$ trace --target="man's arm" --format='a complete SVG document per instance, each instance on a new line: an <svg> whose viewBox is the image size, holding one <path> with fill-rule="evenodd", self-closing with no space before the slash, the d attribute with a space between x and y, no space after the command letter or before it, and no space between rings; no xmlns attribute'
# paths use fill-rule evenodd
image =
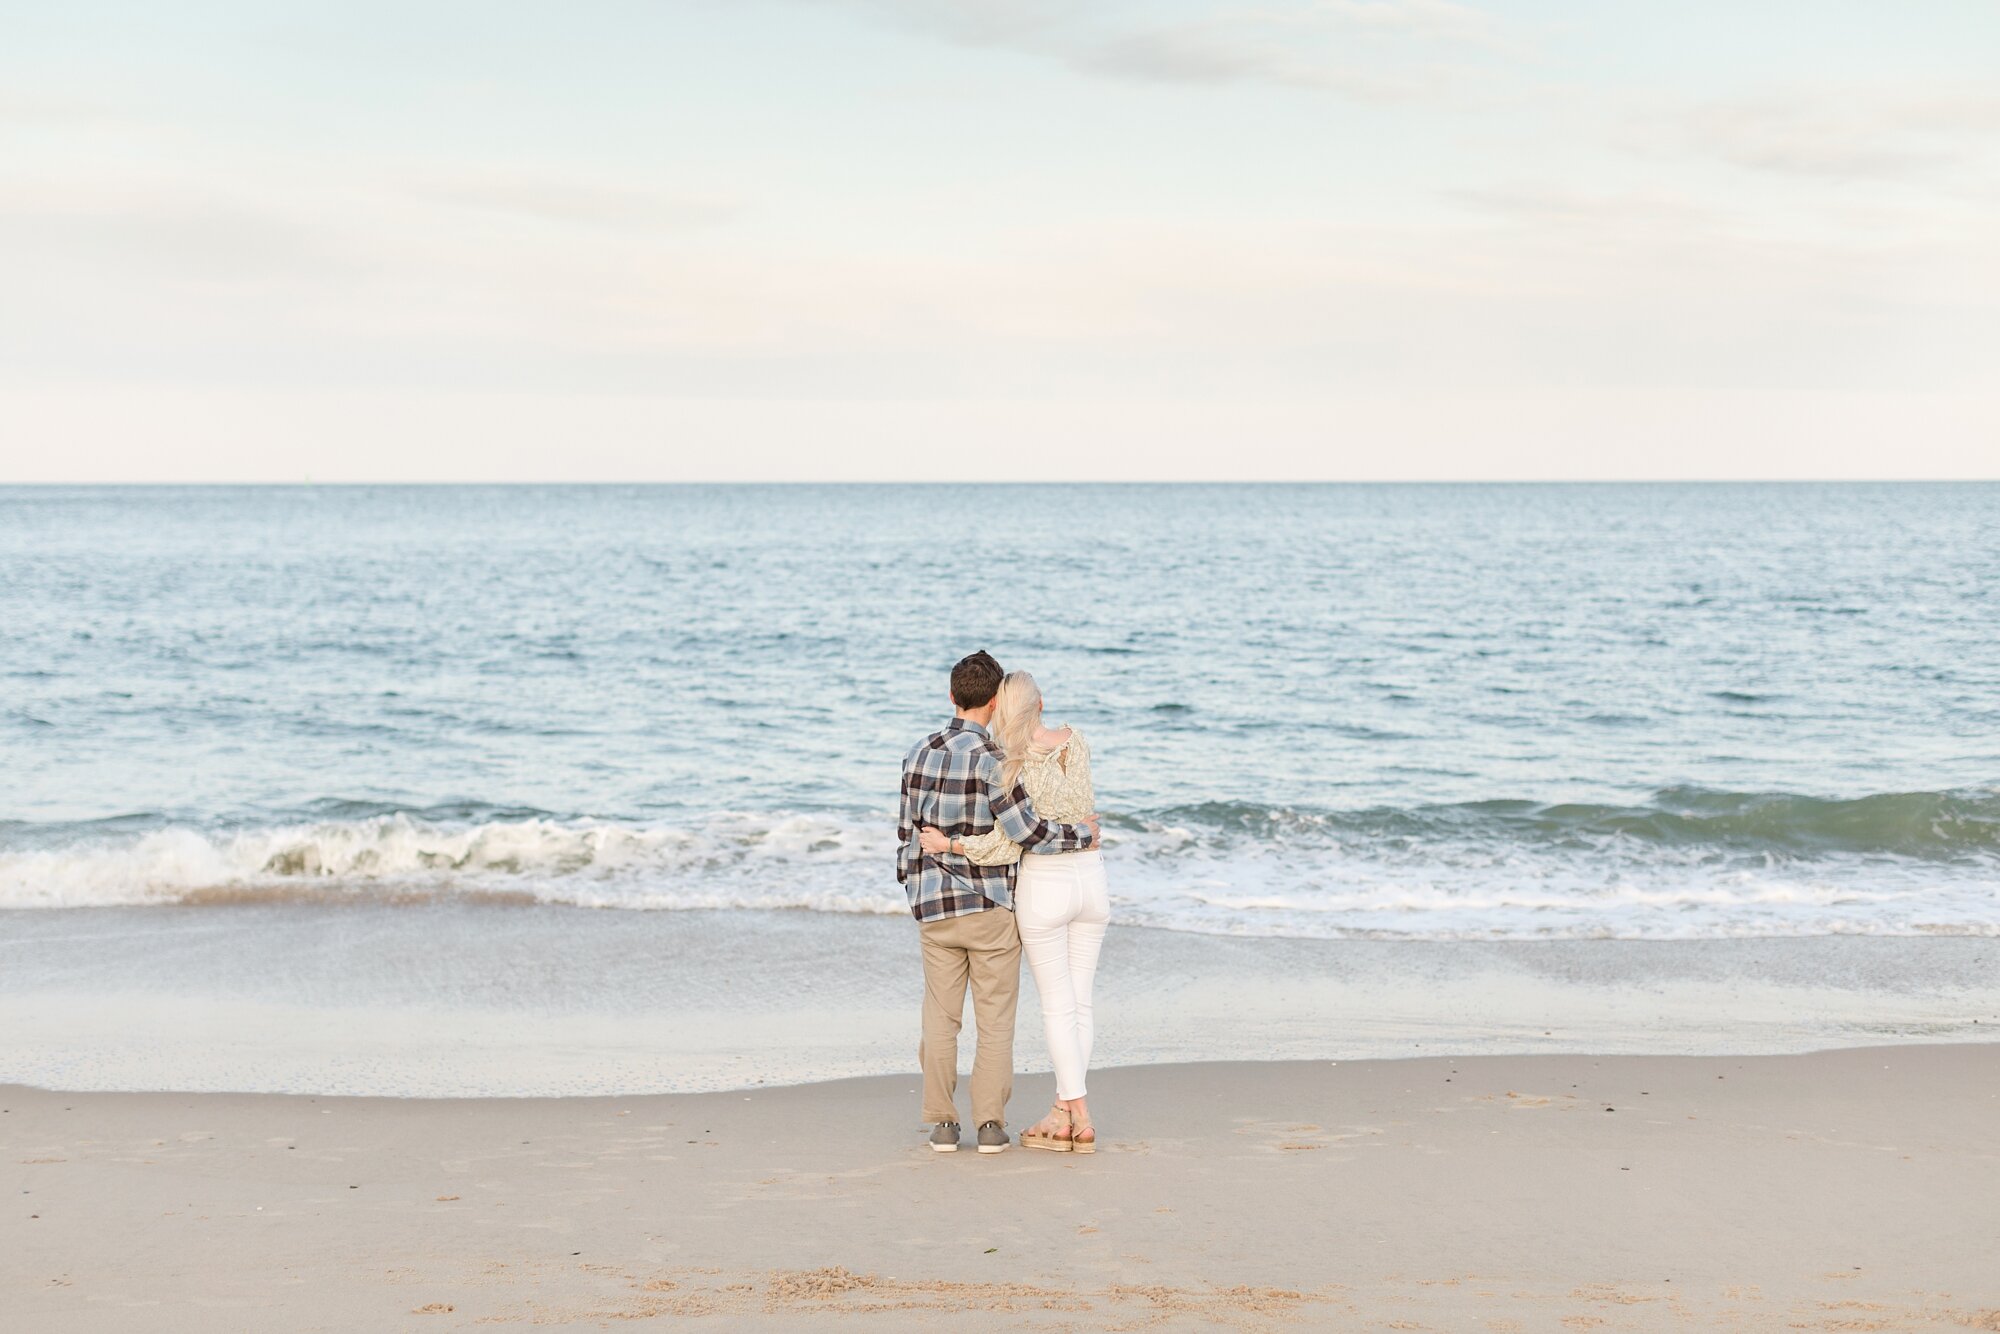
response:
<svg viewBox="0 0 2000 1334"><path fill-rule="evenodd" d="M906 884L917 871L922 855L918 837L920 814L918 807L919 789L914 765L906 759L902 772L897 833L899 844L897 853L896 874L899 883Z"/></svg>
<svg viewBox="0 0 2000 1334"><path fill-rule="evenodd" d="M985 781L989 809L996 827L1025 851L1041 854L1051 854L1090 849L1096 845L1097 835L1094 826L1083 824L1064 824L1042 820L1034 812L1031 800L1018 780L1011 788L1003 788L998 781L998 762L989 758L981 764L981 777Z"/></svg>

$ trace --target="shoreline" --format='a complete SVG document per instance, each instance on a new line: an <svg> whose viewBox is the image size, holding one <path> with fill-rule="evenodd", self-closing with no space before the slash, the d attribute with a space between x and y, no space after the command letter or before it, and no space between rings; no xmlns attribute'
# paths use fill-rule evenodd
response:
<svg viewBox="0 0 2000 1334"><path fill-rule="evenodd" d="M1348 1058L1245 1057L1196 1060L1141 1061L1091 1067L1091 1077L1114 1075L1124 1077L1147 1071L1197 1070L1212 1067L1272 1068L1375 1065L1393 1066L1424 1061L1469 1062L1515 1059L1646 1060L1716 1061L1808 1058L1854 1053L2000 1046L2000 1023L1994 1024L1991 1037L1913 1037L1893 1042L1849 1043L1782 1051L1722 1048L1700 1051L1600 1051L1590 1050L1478 1052L1449 1050L1448 1044L1435 1044L1436 1049ZM15 1080L0 1081L0 1099L9 1094L120 1098L145 1097L240 1098L398 1104L540 1103L593 1102L796 1093L843 1084L916 1080L915 1061L908 1072L827 1075L822 1078L757 1082L712 1089L480 1095L416 1093L409 1094L215 1089L75 1087ZM1017 1032L1016 1090L1052 1076L1045 1061L1031 1069L1018 1059L1023 1040ZM960 1054L960 1101L964 1100L972 1050L973 1019L968 1008ZM1020 1022L1022 1032L1030 1032L1037 1017L1029 1013Z"/></svg>
<svg viewBox="0 0 2000 1334"><path fill-rule="evenodd" d="M448 905L93 910L0 920L0 1081L49 1088L467 1097L691 1093L899 1073L912 1064L921 976L914 931L906 919L796 913L580 914L567 908ZM1845 936L1704 941L1386 942L1217 937L1125 926L1107 941L1098 987L1100 1069L1233 1059L1355 1060L1413 1056L1531 1053L1695 1055L1798 1053L1895 1042L1984 1041L2000 1034L2000 938ZM1031 999L1016 1030L1015 1066L1030 1075L1048 1069Z"/></svg>
<svg viewBox="0 0 2000 1334"><path fill-rule="evenodd" d="M1989 1249L2000 1228L2000 1043L1974 1042L1742 1057L1527 1055L1136 1066L1096 1072L1091 1097L1105 1147L1096 1155L929 1153L912 1076L882 1076L732 1093L517 1099L401 1099L240 1094L68 1093L0 1087L0 1155L17 1186L0 1226L10 1264L0 1299L41 1331L201 1330L620 1326L635 1318L722 1330L843 1324L859 1330L929 1328L942 1318L994 1329L1236 1328L2000 1330L2000 1282ZM1047 1077L1019 1079L1009 1114L1016 1130L1039 1112Z"/></svg>

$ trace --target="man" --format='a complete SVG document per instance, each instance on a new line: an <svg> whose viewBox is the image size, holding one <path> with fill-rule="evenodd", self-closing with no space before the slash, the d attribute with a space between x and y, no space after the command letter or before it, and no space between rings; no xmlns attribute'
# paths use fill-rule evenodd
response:
<svg viewBox="0 0 2000 1334"><path fill-rule="evenodd" d="M924 854L918 832L927 823L956 838L1000 828L1028 853L1049 854L1091 848L1098 843L1098 823L1056 824L1038 820L1021 785L1003 788L998 778L1002 756L987 732L1003 670L984 650L958 661L949 677L954 719L907 753L902 770L897 872L919 925L925 980L920 1056L925 1120L935 1125L929 1141L935 1152L956 1152L961 1138L956 1109L957 1043L969 980L978 1035L970 1089L979 1153L1000 1153L1008 1144L1003 1111L1011 1092L1013 1038L1022 951L1011 907L1016 865L976 866L959 856Z"/></svg>

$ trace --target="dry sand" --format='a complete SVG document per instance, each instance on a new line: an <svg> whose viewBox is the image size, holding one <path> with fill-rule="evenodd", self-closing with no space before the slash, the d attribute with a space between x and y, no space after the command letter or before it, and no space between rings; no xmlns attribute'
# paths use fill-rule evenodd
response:
<svg viewBox="0 0 2000 1334"><path fill-rule="evenodd" d="M0 1091L0 1156L11 1184L0 1235L0 1325L11 1331L445 1330L497 1324L621 1328L632 1321L699 1330L795 1328L1514 1330L2000 1330L2000 1043L1733 1058L1530 1056L1130 1067L1093 1077L1104 1152L933 1155L923 1145L912 1078L878 1078L741 1093L621 1098L469 1101ZM1015 1097L1017 1121L1033 1119L1048 1081L1031 1078Z"/></svg>

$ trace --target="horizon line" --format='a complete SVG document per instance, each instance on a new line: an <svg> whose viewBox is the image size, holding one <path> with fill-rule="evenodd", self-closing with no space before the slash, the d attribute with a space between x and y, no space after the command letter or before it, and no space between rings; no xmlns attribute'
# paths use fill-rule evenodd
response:
<svg viewBox="0 0 2000 1334"><path fill-rule="evenodd" d="M1317 486L1520 486L1947 485L2000 483L2000 473L1995 475L1842 477L1687 477L1247 478L1087 478L1056 481L928 480L849 478L797 479L744 478L738 479L313 479L42 479L0 480L1 489L122 487L139 488L264 487L270 488L493 487L707 487L752 486L779 487L832 486L1039 488L1055 486L1217 486L1246 487Z"/></svg>

